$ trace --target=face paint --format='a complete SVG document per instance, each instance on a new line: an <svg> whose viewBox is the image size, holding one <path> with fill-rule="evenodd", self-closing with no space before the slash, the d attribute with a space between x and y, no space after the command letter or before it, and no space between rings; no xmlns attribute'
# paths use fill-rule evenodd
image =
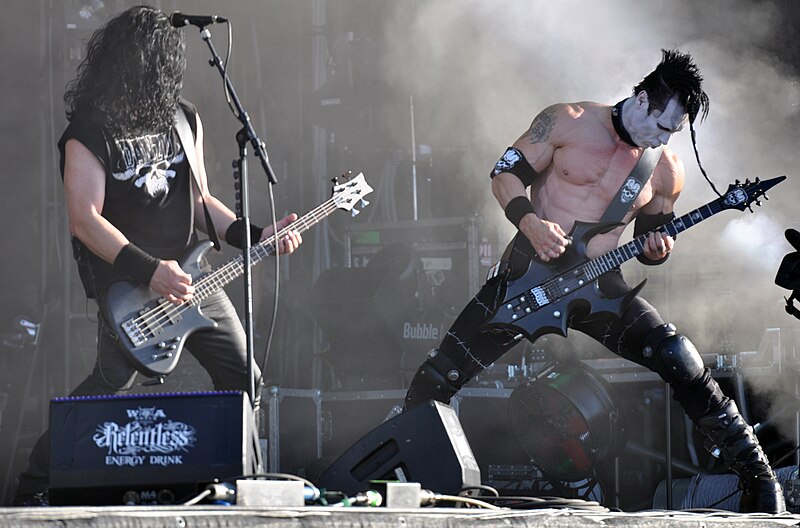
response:
<svg viewBox="0 0 800 528"><path fill-rule="evenodd" d="M637 96L633 110L630 115L630 122L626 124L626 128L634 142L641 147L652 148L667 144L673 134L680 131L688 120L688 116L676 96L671 99L663 110L654 110L648 114L648 103L646 95Z"/></svg>

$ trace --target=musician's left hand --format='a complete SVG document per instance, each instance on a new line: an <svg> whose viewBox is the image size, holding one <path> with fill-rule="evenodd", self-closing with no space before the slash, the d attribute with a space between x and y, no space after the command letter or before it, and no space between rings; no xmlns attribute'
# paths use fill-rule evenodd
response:
<svg viewBox="0 0 800 528"><path fill-rule="evenodd" d="M279 254L289 254L295 251L302 242L302 238L298 230L289 230L278 242L278 250ZM277 222L278 232L281 232L284 228L298 219L298 215L293 212ZM268 224L262 231L260 239L262 242L272 236L273 232L273 226Z"/></svg>
<svg viewBox="0 0 800 528"><path fill-rule="evenodd" d="M644 248L644 256L649 260L654 261L658 261L666 257L668 253L672 250L674 243L674 239L670 236L659 231L649 233Z"/></svg>

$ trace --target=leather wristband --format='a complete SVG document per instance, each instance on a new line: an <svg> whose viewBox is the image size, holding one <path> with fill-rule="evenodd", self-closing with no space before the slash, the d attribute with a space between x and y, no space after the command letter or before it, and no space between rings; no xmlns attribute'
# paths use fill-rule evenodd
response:
<svg viewBox="0 0 800 528"><path fill-rule="evenodd" d="M225 235L225 239L228 244L239 249L243 249L245 245L244 242L244 219L236 219L227 229ZM263 228L251 223L250 224L250 246L257 244L260 240Z"/></svg>
<svg viewBox="0 0 800 528"><path fill-rule="evenodd" d="M535 213L529 198L526 196L517 196L508 202L505 208L505 216L515 227L519 228L519 225L523 217L529 213Z"/></svg>
<svg viewBox="0 0 800 528"><path fill-rule="evenodd" d="M114 261L113 266L116 269L122 271L132 278L145 285L149 285L152 278L160 262L160 260L150 255L142 250L132 243L128 243L120 251Z"/></svg>

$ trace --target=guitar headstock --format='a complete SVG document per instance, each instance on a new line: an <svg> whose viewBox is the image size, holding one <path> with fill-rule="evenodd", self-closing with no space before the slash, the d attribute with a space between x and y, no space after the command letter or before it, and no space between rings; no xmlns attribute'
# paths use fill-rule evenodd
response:
<svg viewBox="0 0 800 528"><path fill-rule="evenodd" d="M757 178L751 183L748 179L743 183L738 180L733 184L729 185L728 189L722 198L721 205L725 208L738 209L742 211L749 208L752 213L751 203L755 202L759 207L761 204L759 198L769 199L766 195L766 191L786 179L786 175L762 181Z"/></svg>
<svg viewBox="0 0 800 528"><path fill-rule="evenodd" d="M333 180L335 184L332 192L335 205L339 208L351 211L351 215L356 216L361 211L355 208L358 203L362 209L370 203L363 198L373 190L367 183L362 172L355 177L351 177L352 172L348 172L340 177L346 181L340 185L335 177Z"/></svg>

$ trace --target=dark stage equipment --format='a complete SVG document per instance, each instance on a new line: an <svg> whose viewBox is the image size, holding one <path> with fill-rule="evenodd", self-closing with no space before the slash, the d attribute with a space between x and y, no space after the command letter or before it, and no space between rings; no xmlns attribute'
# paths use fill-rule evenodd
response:
<svg viewBox="0 0 800 528"><path fill-rule="evenodd" d="M260 455L251 406L246 395L237 391L59 398L51 402L50 422L51 440L50 503L56 505L174 504L189 500L212 482L260 472Z"/></svg>
<svg viewBox="0 0 800 528"><path fill-rule="evenodd" d="M611 386L588 367L577 363L557 363L547 368L534 380L515 389L511 394L509 406L511 428L521 446L544 473L563 481L574 482L593 476L596 468L622 451L626 442L624 417Z"/></svg>
<svg viewBox="0 0 800 528"><path fill-rule="evenodd" d="M419 482L423 488L439 493L448 494L458 493L463 487L480 484L480 471L456 414L451 407L439 402L431 401L426 404L398 415L385 422L366 435L341 455L320 477L319 485L332 491L340 491L350 494L372 489L371 481L383 480Z"/></svg>
<svg viewBox="0 0 800 528"><path fill-rule="evenodd" d="M403 387L397 373L411 374L424 360L427 353L438 345L450 324L484 276L479 260L478 225L476 218L445 218L405 222L356 225L348 228L346 267L329 269L323 272L314 284L309 302L310 310L332 348L328 360L339 376L340 386L347 389ZM378 383L378 376L395 378L392 382ZM371 383L359 382L367 378Z"/></svg>

